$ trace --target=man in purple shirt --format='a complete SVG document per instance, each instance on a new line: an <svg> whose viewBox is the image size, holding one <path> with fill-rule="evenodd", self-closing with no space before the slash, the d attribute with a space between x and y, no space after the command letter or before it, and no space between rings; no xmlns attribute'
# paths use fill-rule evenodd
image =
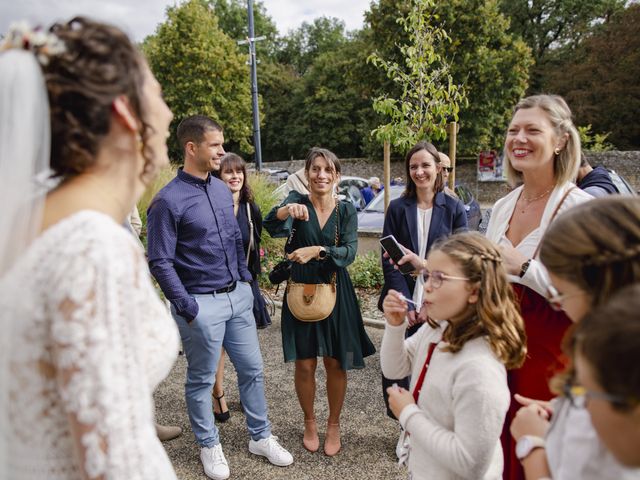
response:
<svg viewBox="0 0 640 480"><path fill-rule="evenodd" d="M245 410L247 426L250 434L249 450L255 454L265 456L275 465L286 466L294 462L291 454L281 447L271 432L271 425L268 419L263 379L263 363L253 316L253 295L249 283L252 277L247 268L240 230L234 215L232 195L227 186L210 173L220 168L224 139L222 127L208 117L198 115L185 118L178 127L178 139L184 150L184 167L179 169L177 176L156 195L148 210L148 253L150 269L171 305L171 311L179 329L188 364L185 394L191 426L201 450L200 456L206 475L215 480L225 480L230 474L214 420L211 395L222 347L226 350L237 371L240 397Z"/></svg>

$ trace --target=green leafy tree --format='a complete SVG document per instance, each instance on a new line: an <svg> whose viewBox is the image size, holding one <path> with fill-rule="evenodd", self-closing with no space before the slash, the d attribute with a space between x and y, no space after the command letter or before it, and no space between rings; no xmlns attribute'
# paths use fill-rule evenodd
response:
<svg viewBox="0 0 640 480"><path fill-rule="evenodd" d="M459 111L458 151L472 155L483 149L494 148L502 144L513 106L523 95L528 85L528 71L532 63L530 51L525 43L508 32L508 20L499 12L497 0L450 0L446 2L437 2L431 10L430 17L436 26L445 27L451 41L440 42L437 53L450 60L450 72L454 85L464 84L468 104ZM371 49L384 58L402 65L403 57L397 45L408 44L408 34L395 20L398 15L407 15L411 2L407 0L378 0L365 15L366 26L362 33ZM396 98L402 91L382 75L369 71L363 78L373 92L385 91Z"/></svg>
<svg viewBox="0 0 640 480"><path fill-rule="evenodd" d="M401 17L397 20L409 37L409 42L399 48L405 60L402 64L382 58L374 52L369 59L373 64L383 69L388 77L401 88L400 96L395 98L387 94L375 99L373 105L375 111L390 118L390 122L376 128L372 132L379 141L390 141L392 145L404 152L419 140L426 138L443 140L446 136L446 125L453 120L457 121L460 106L465 100L464 90L453 82L448 61L440 54L442 42L451 41L445 30L433 24L430 14L435 4L435 0L416 0L406 17Z"/></svg>
<svg viewBox="0 0 640 480"><path fill-rule="evenodd" d="M263 154L265 159L302 158L310 146L321 145L331 149L340 157L358 156L362 154L361 144L368 134L362 126L362 117L371 111L370 98L361 87L363 79L354 74L357 62L365 63L368 52L361 41L345 35L343 23L336 19L320 18L310 24L305 24L287 37L286 51L280 52L279 57L283 63L262 66L259 78L259 87L263 100L261 108L264 113L263 140Z"/></svg>
<svg viewBox="0 0 640 480"><path fill-rule="evenodd" d="M311 23L303 22L299 28L290 32L281 41L278 56L278 61L292 66L299 75L303 75L319 55L337 49L347 41L344 22L336 18L318 17Z"/></svg>
<svg viewBox="0 0 640 480"><path fill-rule="evenodd" d="M260 66L260 74L258 81L262 101L260 107L264 119L261 132L263 160L268 161L275 161L296 158L300 158L300 152L303 148L303 143L305 131L299 120L299 115L304 107L304 100L301 93L302 81L291 66L277 63L265 63Z"/></svg>
<svg viewBox="0 0 640 480"><path fill-rule="evenodd" d="M304 108L301 113L301 122L305 127L305 150L314 145L324 145L331 149L340 157L349 157L360 156L363 133L360 128L363 113L370 108L370 98L363 95L358 85L361 79L353 77L351 71L353 63L352 59L357 53L358 45L353 42L347 42L335 50L326 52L317 57L302 79L302 92Z"/></svg>
<svg viewBox="0 0 640 480"><path fill-rule="evenodd" d="M247 4L246 0L208 0L209 4L218 18L219 26L230 38L237 41L248 37L248 17ZM265 40L256 43L256 52L259 59L264 60L273 61L278 51L278 30L272 18L267 13L263 1L256 1L253 6L254 26L254 34L257 36L266 36Z"/></svg>
<svg viewBox="0 0 640 480"><path fill-rule="evenodd" d="M610 20L599 27L575 49L570 54L556 60L549 68L546 81L546 85L549 90L564 96L571 108L578 124L589 125L597 132L610 132L606 140L622 150L640 149L640 124L637 119L640 106L640 38L637 31L640 20L640 4L634 4L612 16Z"/></svg>
<svg viewBox="0 0 640 480"><path fill-rule="evenodd" d="M171 126L170 153L175 162L182 158L182 152L175 138L175 130L182 119L192 114L205 114L219 122L225 130L225 141L245 152L252 152L253 148L249 142L251 135L251 103L248 68L234 41L220 30L216 16L210 7L200 0L190 0L176 7L168 7L166 11L167 20L158 26L155 33L144 40L143 47L151 69L162 86L166 102L175 115Z"/></svg>
<svg viewBox="0 0 640 480"><path fill-rule="evenodd" d="M358 85L360 79L352 75L353 58L359 47L350 40L335 50L326 52L316 57L303 76L299 77L289 65L273 65L265 68L260 87L264 100L265 124L263 129L264 137L264 154L266 159L302 158L311 146L320 145L331 149L340 157L351 157L362 155L361 144L365 134L361 129L363 114L371 110L369 97L364 95Z"/></svg>
<svg viewBox="0 0 640 480"><path fill-rule="evenodd" d="M575 47L590 34L594 27L600 23L608 21L613 14L624 8L626 0L500 0L500 9L510 20L510 32L520 36L531 48L535 64L531 74L531 84L530 91L537 92L543 87L544 77L544 67L554 49L565 47L570 50Z"/></svg>
<svg viewBox="0 0 640 480"><path fill-rule="evenodd" d="M598 152L614 150L614 146L606 141L610 133L601 134L592 132L592 125L588 125L583 127L579 126L577 127L580 136L581 146L584 151Z"/></svg>

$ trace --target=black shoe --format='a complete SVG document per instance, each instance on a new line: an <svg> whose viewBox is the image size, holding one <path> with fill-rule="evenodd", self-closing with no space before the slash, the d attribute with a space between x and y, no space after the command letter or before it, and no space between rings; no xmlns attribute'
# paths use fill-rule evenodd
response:
<svg viewBox="0 0 640 480"><path fill-rule="evenodd" d="M227 409L226 411L222 412L222 408L220 400L224 397L224 392L218 397L216 397L216 396L212 394L212 398L216 401L217 401L219 409L221 410L221 413L216 413L214 409L214 416L217 421L223 423L229 420L230 418L230 411Z"/></svg>

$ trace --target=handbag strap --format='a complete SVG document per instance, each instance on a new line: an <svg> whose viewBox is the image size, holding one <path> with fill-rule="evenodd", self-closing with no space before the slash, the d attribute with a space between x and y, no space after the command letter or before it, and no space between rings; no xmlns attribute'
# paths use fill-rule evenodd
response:
<svg viewBox="0 0 640 480"><path fill-rule="evenodd" d="M292 222L291 230L284 247L285 258L288 253L290 253L287 249L291 247L296 230L297 220L294 219Z"/></svg>
<svg viewBox="0 0 640 480"><path fill-rule="evenodd" d="M338 202L337 200L335 209L336 215L335 236L335 246L337 247L339 243L339 200Z"/></svg>
<svg viewBox="0 0 640 480"><path fill-rule="evenodd" d="M247 248L246 257L246 262L249 266L249 253L253 250L254 246L254 226L251 213L249 202L246 203L247 215L250 232L249 239L249 243Z"/></svg>
<svg viewBox="0 0 640 480"><path fill-rule="evenodd" d="M337 200L335 209L336 215L335 236L335 246L337 247L339 243L339 200ZM332 275L331 284L335 285L336 284L337 276L336 271L334 271Z"/></svg>
<svg viewBox="0 0 640 480"><path fill-rule="evenodd" d="M419 377L415 385L412 393L415 401L417 403L424 381L431 359L434 351L437 345L437 342L430 342L427 356Z"/></svg>
<svg viewBox="0 0 640 480"><path fill-rule="evenodd" d="M561 207L568 196L571 192L573 190L578 187L572 186L567 190L554 210L552 214L548 224L550 225L557 215ZM541 247L542 239L541 239L538 244L531 258L536 258L538 254Z"/></svg>

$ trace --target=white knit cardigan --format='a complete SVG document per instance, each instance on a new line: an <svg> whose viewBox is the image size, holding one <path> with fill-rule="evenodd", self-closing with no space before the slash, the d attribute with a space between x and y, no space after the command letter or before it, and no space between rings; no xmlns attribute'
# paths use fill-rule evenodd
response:
<svg viewBox="0 0 640 480"><path fill-rule="evenodd" d="M503 458L500 440L503 424L510 400L505 367L495 356L485 338L477 338L466 343L460 351L454 354L441 350L447 344L441 340L447 322L442 322L436 330L425 324L412 336L405 340L404 333L407 326L406 322L400 326L386 326L381 349L381 364L384 375L389 378L400 378L412 374L411 392L425 362L430 342L440 342L433 354L417 404L404 408L399 419L402 426L410 435L410 451L408 466L413 480L426 479L502 479Z"/></svg>

